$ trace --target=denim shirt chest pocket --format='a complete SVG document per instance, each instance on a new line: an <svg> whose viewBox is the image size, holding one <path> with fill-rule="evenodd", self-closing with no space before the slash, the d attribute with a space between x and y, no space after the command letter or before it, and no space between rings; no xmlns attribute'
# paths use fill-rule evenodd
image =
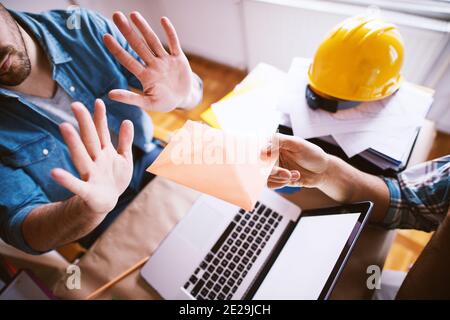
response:
<svg viewBox="0 0 450 320"><path fill-rule="evenodd" d="M1 155L1 161L12 168L21 169L33 179L41 188L52 202L64 200L73 195L70 192L55 182L50 173L52 169L58 167L63 168L76 174L73 167L72 163L68 162L58 140L46 133L39 133L31 140L25 141L13 149L6 152Z"/></svg>

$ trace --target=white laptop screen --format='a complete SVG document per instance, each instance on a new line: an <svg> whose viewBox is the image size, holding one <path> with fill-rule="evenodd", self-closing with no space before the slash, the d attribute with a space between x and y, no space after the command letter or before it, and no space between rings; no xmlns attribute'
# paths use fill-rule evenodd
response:
<svg viewBox="0 0 450 320"><path fill-rule="evenodd" d="M345 214L338 214L311 216L306 216L301 218L267 275L254 295L253 299L317 299L325 285L359 217L361 213L349 213Z"/></svg>

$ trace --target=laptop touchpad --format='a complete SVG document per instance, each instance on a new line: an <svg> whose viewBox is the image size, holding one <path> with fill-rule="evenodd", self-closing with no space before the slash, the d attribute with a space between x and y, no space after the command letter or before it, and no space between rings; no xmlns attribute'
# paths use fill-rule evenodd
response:
<svg viewBox="0 0 450 320"><path fill-rule="evenodd" d="M223 228L223 220L227 217L216 208L212 208L203 202L198 204L195 210L192 210L180 223L178 231L180 236L186 241L191 243L194 246L200 249L209 248L217 238L218 234L218 228Z"/></svg>

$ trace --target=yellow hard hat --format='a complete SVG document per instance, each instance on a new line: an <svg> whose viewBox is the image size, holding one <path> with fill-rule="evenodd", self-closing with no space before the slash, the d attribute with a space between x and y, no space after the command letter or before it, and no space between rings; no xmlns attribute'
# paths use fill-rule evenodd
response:
<svg viewBox="0 0 450 320"><path fill-rule="evenodd" d="M382 99L394 93L399 87L402 79L400 72L404 58L404 45L398 29L392 24L387 23L376 17L358 16L347 19L335 27L320 45L308 70L309 84L314 92L324 97L331 97L343 100L354 101L370 101Z"/></svg>

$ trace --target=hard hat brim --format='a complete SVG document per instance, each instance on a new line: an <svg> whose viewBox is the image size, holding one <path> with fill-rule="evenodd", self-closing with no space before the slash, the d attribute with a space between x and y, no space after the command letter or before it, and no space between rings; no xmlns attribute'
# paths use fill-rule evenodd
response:
<svg viewBox="0 0 450 320"><path fill-rule="evenodd" d="M330 97L342 100L352 101L367 102L381 100L390 96L399 89L403 81L403 77L399 75L399 79L389 87L389 89L382 93L378 94L374 94L372 93L365 96L363 95L347 95L337 92L324 92L320 90L311 77L310 72L311 64L308 71L308 82L312 89L323 97Z"/></svg>

